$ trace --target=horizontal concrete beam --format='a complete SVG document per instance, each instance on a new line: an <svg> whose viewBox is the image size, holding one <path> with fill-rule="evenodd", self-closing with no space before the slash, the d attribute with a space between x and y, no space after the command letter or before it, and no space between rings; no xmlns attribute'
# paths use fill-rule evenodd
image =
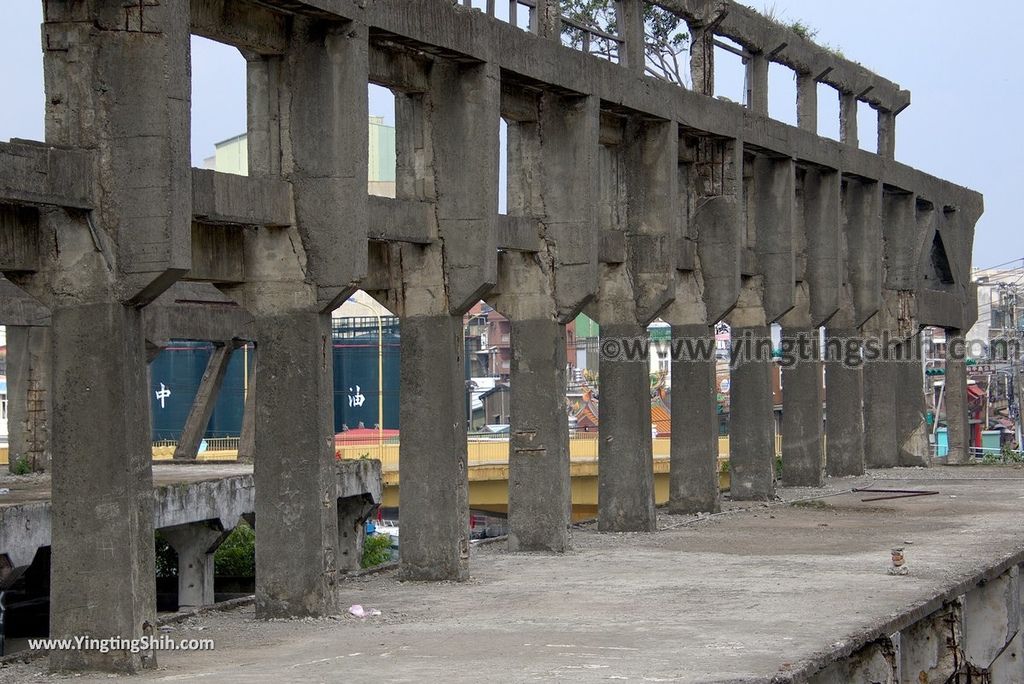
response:
<svg viewBox="0 0 1024 684"><path fill-rule="evenodd" d="M539 235L539 223L537 219L530 217L499 215L498 220L498 248L507 251L538 252L543 250L543 245Z"/></svg>
<svg viewBox="0 0 1024 684"><path fill-rule="evenodd" d="M0 143L0 203L57 206L81 209L91 209L95 204L94 169L94 157L92 151L60 149L36 142L20 140L8 143Z"/></svg>
<svg viewBox="0 0 1024 684"><path fill-rule="evenodd" d="M434 203L416 200L396 199L371 195L368 199L368 209L369 215L367 233L369 239L379 241L409 242L419 244L428 244L433 242L437 233Z"/></svg>
<svg viewBox="0 0 1024 684"><path fill-rule="evenodd" d="M17 326L45 326L50 324L50 314L48 309L15 285L0 276L0 325Z"/></svg>
<svg viewBox="0 0 1024 684"><path fill-rule="evenodd" d="M191 30L193 34L260 54L283 54L288 47L288 31L287 16L252 2L241 0L191 0Z"/></svg>
<svg viewBox="0 0 1024 684"><path fill-rule="evenodd" d="M192 168L193 214L194 220L205 224L244 225L270 227L284 227L294 224L292 187L290 183L276 178L264 177L251 177Z"/></svg>

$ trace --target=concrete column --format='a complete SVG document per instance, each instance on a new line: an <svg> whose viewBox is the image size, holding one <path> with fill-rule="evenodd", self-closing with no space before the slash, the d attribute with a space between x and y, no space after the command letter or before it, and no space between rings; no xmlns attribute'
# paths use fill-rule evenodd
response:
<svg viewBox="0 0 1024 684"><path fill-rule="evenodd" d="M714 33L701 26L688 22L689 32L692 38L690 56L690 70L693 92L709 96L714 96L715 90L714 67Z"/></svg>
<svg viewBox="0 0 1024 684"><path fill-rule="evenodd" d="M947 350L943 397L943 406L946 419L949 449L947 460L947 464L963 464L972 462L970 450L970 429L967 396L967 369L964 356L963 334L960 329L950 328L946 330Z"/></svg>
<svg viewBox="0 0 1024 684"><path fill-rule="evenodd" d="M852 342L847 342L841 351L842 356L825 361L826 431L826 473L832 477L841 477L861 475L865 472L865 432L863 408L864 387L863 382L864 371L859 362L859 344L851 346ZM855 340L860 334L856 331L827 329L828 342L834 340Z"/></svg>
<svg viewBox="0 0 1024 684"><path fill-rule="evenodd" d="M645 4L643 0L618 0L616 7L616 17L619 28L619 35L625 39L623 64L632 72L643 75L645 67L645 50L646 44L643 12Z"/></svg>
<svg viewBox="0 0 1024 684"><path fill-rule="evenodd" d="M174 460L195 460L202 440L207 428L234 350L234 343L217 342L215 346L201 380L200 385L173 456Z"/></svg>
<svg viewBox="0 0 1024 684"><path fill-rule="evenodd" d="M598 526L601 531L624 532L653 532L656 527L653 481L653 462L651 428L649 366L646 358L628 358L627 348L631 343L647 341L646 327L633 323L602 323L600 330L602 351L599 363L599 455ZM611 340L620 341L620 354L614 356Z"/></svg>
<svg viewBox="0 0 1024 684"><path fill-rule="evenodd" d="M899 462L899 453L897 443L897 414L896 385L898 381L897 362L882 360L866 361L863 371L863 399L864 445L865 465L871 468L894 468Z"/></svg>
<svg viewBox="0 0 1024 684"><path fill-rule="evenodd" d="M818 125L818 103L817 82L811 74L798 72L797 77L797 121L798 127L816 134Z"/></svg>
<svg viewBox="0 0 1024 684"><path fill-rule="evenodd" d="M338 572L352 572L360 569L365 537L365 524L369 515L374 511L375 505L367 497L359 496L354 496L338 499L337 503L338 519Z"/></svg>
<svg viewBox="0 0 1024 684"><path fill-rule="evenodd" d="M895 155L895 142L896 114L891 111L883 109L877 109L877 153L881 156L887 159L894 159Z"/></svg>
<svg viewBox="0 0 1024 684"><path fill-rule="evenodd" d="M569 548L568 526L571 520L571 491L567 417L565 401L565 380L566 357L565 325L555 320L513 320L511 324L512 359L510 380L512 428L509 463L509 550L514 551L538 551L563 552Z"/></svg>
<svg viewBox="0 0 1024 684"><path fill-rule="evenodd" d="M782 445L783 479L788 486L822 486L824 472L822 364L818 357L819 337L818 328L783 330L783 344L792 343L798 360L792 367L782 369L783 412L782 417Z"/></svg>
<svg viewBox="0 0 1024 684"><path fill-rule="evenodd" d="M559 40L561 32L561 19L560 0L537 0L534 15L536 18L536 25L535 32L540 36L548 39Z"/></svg>
<svg viewBox="0 0 1024 684"><path fill-rule="evenodd" d="M153 536L153 500L148 389L141 309L111 303L53 307L52 311L53 409L52 543L50 633L53 638L70 638L75 636L136 638L155 633L155 564ZM128 672L154 663L154 653L101 652L69 649L50 652L51 667L57 670L97 669Z"/></svg>
<svg viewBox="0 0 1024 684"><path fill-rule="evenodd" d="M467 455L465 412L464 355L462 317L447 314L423 316L412 314L401 320L401 389L400 422L403 430L400 451L401 473L400 511L402 534L401 563L403 577L420 580L462 580L468 575L469 537Z"/></svg>
<svg viewBox="0 0 1024 684"><path fill-rule="evenodd" d="M683 359L680 354L671 361L671 403L673 415L670 450L670 473L668 509L674 513L690 514L702 512L714 513L720 510L720 500L718 470L718 438L719 434L715 383L714 328L703 324L672 326L673 348L683 339L704 340L709 344L710 358Z"/></svg>
<svg viewBox="0 0 1024 684"><path fill-rule="evenodd" d="M741 358L735 361L731 375L730 392L730 462L731 496L733 500L770 500L775 494L774 462L775 458L774 421L771 375L773 361L769 359ZM755 346L758 340L771 340L770 326L732 327L733 340L750 338Z"/></svg>
<svg viewBox="0 0 1024 684"><path fill-rule="evenodd" d="M49 327L35 327L7 326L7 369L8 391L9 467L12 472L22 460L34 473L49 470L51 456L50 441L51 387L51 335Z"/></svg>
<svg viewBox="0 0 1024 684"><path fill-rule="evenodd" d="M930 450L927 427L923 385L923 371L921 359L919 338L915 338L902 344L906 360L895 362L896 370L896 381L895 390L896 400L897 442L899 449L899 464L903 466L928 466L930 462Z"/></svg>
<svg viewBox="0 0 1024 684"><path fill-rule="evenodd" d="M227 535L218 521L206 521L160 529L161 533L178 555L178 601L179 611L213 604L215 600L214 595L214 553Z"/></svg>
<svg viewBox="0 0 1024 684"><path fill-rule="evenodd" d="M762 51L751 55L747 63L747 106L752 112L767 115L769 106L769 59Z"/></svg>
<svg viewBox="0 0 1024 684"><path fill-rule="evenodd" d="M858 102L856 96L852 93L840 92L839 98L840 108L840 141L855 148L859 145L857 111L858 113Z"/></svg>
<svg viewBox="0 0 1024 684"><path fill-rule="evenodd" d="M256 416L256 375L258 363L258 345L254 343L249 352L252 358L248 386L244 402L242 423L239 441L238 454L238 460L251 462L254 458L255 450Z"/></svg>
<svg viewBox="0 0 1024 684"><path fill-rule="evenodd" d="M332 494L335 490L333 435L333 373L330 314L299 312L255 315L255 327L260 344L260 359L256 373L260 389L255 398L255 417L260 429L255 444L256 515L260 525L256 556L256 613L258 618L279 618L330 615L336 610L337 501Z"/></svg>

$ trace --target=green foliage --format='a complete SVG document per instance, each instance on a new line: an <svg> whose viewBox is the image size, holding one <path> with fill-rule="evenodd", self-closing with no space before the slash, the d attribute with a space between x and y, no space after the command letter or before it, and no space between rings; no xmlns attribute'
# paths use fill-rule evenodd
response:
<svg viewBox="0 0 1024 684"><path fill-rule="evenodd" d="M232 531L214 554L215 574L219 576L240 577L255 577L255 530L242 520Z"/></svg>
<svg viewBox="0 0 1024 684"><path fill-rule="evenodd" d="M811 27L802 21L797 20L789 24L790 29L799 36L807 40L812 40L818 34L818 30Z"/></svg>
<svg viewBox="0 0 1024 684"><path fill-rule="evenodd" d="M32 468L27 458L21 457L14 462L11 472L15 475L27 475L32 472Z"/></svg>
<svg viewBox="0 0 1024 684"><path fill-rule="evenodd" d="M391 539L389 535L385 534L374 534L367 536L364 543L363 552L361 563L361 568L370 568L383 564L391 559Z"/></svg>
<svg viewBox="0 0 1024 684"><path fill-rule="evenodd" d="M688 63L679 57L689 50L690 37L685 22L671 12L651 4L645 4L643 12L645 35L645 71L649 75L688 87L689 79ZM619 35L613 0L563 0L561 9L563 16L577 23L614 35ZM589 52L607 57L619 58L617 42L591 34L589 38ZM583 49L587 37L586 32L571 26L564 26L562 33L562 42L576 49Z"/></svg>
<svg viewBox="0 0 1024 684"><path fill-rule="evenodd" d="M155 534L156 574L158 578L177 577L177 554L160 532L158 530Z"/></svg>
<svg viewBox="0 0 1024 684"><path fill-rule="evenodd" d="M783 462L781 456L775 456L775 468L776 478L781 478L783 471Z"/></svg>

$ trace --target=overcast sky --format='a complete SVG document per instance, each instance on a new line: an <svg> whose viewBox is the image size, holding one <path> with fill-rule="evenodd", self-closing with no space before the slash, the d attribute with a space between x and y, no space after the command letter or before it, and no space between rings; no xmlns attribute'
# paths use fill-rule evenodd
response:
<svg viewBox="0 0 1024 684"><path fill-rule="evenodd" d="M848 56L912 91L912 105L897 118L897 158L902 162L985 193L986 212L977 227L974 266L985 267L1024 257L1024 236L1019 212L1012 207L1024 192L1018 141L1020 113L1024 107L1017 34L1024 21L1024 4L1013 0L996 0L984 4L984 13L967 12L961 0L767 0L785 21L799 20L818 31L817 40L840 48ZM35 139L43 138L43 96L40 39L41 3L37 0L5 0L0 15L0 88L5 97L0 112L0 140L16 137ZM234 49L194 38L193 43L193 164L212 154L214 143L245 131L244 61ZM770 100L772 116L788 121L795 119L792 76L773 68ZM719 60L719 92L738 100L742 91L741 70ZM838 105L823 96L820 111L820 133L836 137ZM370 113L382 115L393 123L393 108L386 93L378 89L371 93ZM873 148L874 117L860 117L863 145ZM764 2L750 3L762 10Z"/></svg>

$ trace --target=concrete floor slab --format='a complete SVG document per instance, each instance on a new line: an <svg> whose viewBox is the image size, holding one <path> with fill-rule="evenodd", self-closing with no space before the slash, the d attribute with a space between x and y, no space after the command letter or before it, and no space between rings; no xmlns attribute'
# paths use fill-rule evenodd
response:
<svg viewBox="0 0 1024 684"><path fill-rule="evenodd" d="M693 517L660 515L656 534L600 534L589 524L573 531L574 550L565 556L508 554L497 544L474 548L469 582L432 584L401 582L390 572L342 581L340 602L381 609L381 617L255 622L251 607L192 618L169 633L174 638L213 638L217 648L211 652L160 652L158 670L141 675L141 680L176 681L199 679L222 682L297 681L526 681L530 680L728 682L800 681L828 662L845 656L876 636L890 634L936 610L943 601L1024 559L1024 467L968 467L872 471L866 477L829 480L825 490L780 488L781 504L724 504L725 514L695 523ZM848 489L867 486L940 491L935 496L867 502ZM43 660L0 668L0 681L51 681ZM910 571L905 577L886 574L893 546L904 546ZM824 493L832 495L795 504L789 502Z"/></svg>

